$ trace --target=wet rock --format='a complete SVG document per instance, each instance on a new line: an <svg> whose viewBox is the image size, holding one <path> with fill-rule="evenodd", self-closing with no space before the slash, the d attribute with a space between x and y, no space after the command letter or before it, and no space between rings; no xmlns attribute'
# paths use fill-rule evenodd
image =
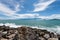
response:
<svg viewBox="0 0 60 40"><path fill-rule="evenodd" d="M58 38L50 38L47 40L58 40Z"/></svg>
<svg viewBox="0 0 60 40"><path fill-rule="evenodd" d="M0 40L1 40L2 36L2 31L0 31Z"/></svg>
<svg viewBox="0 0 60 40"><path fill-rule="evenodd" d="M1 38L1 40L7 40L9 39Z"/></svg>
<svg viewBox="0 0 60 40"><path fill-rule="evenodd" d="M50 32L46 30L38 29L34 28L26 27L25 26L17 28L13 28L7 27L4 25L4 27L0 27L3 29L1 31L0 29L1 33L0 31L0 37L4 38L2 39L5 40L3 39L12 40L60 40L60 33L59 35L57 34L52 33L54 32ZM1 34L2 34L2 35L1 36Z"/></svg>
<svg viewBox="0 0 60 40"><path fill-rule="evenodd" d="M38 37L40 38L37 40L46 40L42 37Z"/></svg>
<svg viewBox="0 0 60 40"><path fill-rule="evenodd" d="M15 34L15 35L12 40L19 40L19 38L18 34Z"/></svg>
<svg viewBox="0 0 60 40"><path fill-rule="evenodd" d="M59 40L60 40L60 35L58 34L57 36Z"/></svg>
<svg viewBox="0 0 60 40"><path fill-rule="evenodd" d="M14 37L15 35L16 34L12 34L6 37L10 38L9 39Z"/></svg>
<svg viewBox="0 0 60 40"><path fill-rule="evenodd" d="M50 35L49 34L45 34L44 36L46 39L50 38Z"/></svg>

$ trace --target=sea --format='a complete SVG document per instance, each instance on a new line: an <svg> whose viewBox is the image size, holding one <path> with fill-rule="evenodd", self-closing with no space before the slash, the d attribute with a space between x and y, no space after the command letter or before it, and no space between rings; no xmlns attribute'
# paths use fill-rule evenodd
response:
<svg viewBox="0 0 60 40"><path fill-rule="evenodd" d="M47 20L35 19L19 19L17 20L0 20L0 26L3 25L9 26L13 28L21 27L22 26L35 28L40 29L44 29L52 32L59 33L60 33L60 20L58 19L53 19Z"/></svg>

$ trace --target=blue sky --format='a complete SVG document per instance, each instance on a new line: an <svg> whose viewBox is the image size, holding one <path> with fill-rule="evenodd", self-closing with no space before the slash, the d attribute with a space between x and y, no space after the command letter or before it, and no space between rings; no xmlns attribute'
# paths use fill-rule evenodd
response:
<svg viewBox="0 0 60 40"><path fill-rule="evenodd" d="M20 19L31 18L35 18L48 19L60 19L60 0L0 0L0 17L1 21L3 19Z"/></svg>

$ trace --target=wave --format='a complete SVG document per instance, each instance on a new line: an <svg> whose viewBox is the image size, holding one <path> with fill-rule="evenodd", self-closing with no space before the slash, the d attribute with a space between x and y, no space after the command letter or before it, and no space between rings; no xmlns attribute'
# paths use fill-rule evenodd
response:
<svg viewBox="0 0 60 40"><path fill-rule="evenodd" d="M22 27L22 26L34 28L45 30L52 32L59 34L60 32L60 26L56 25L55 27L51 27L39 26L34 26L22 25L17 25L14 23L3 23L5 24L1 23L0 24L1 27L3 25L8 26L12 28Z"/></svg>
<svg viewBox="0 0 60 40"><path fill-rule="evenodd" d="M14 23L0 23L0 26L4 26L2 25L8 26L14 28L21 27L23 25L17 25Z"/></svg>

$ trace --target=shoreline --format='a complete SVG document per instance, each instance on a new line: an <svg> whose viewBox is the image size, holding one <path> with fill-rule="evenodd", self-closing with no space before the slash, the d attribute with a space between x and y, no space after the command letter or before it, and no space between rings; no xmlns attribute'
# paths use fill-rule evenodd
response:
<svg viewBox="0 0 60 40"><path fill-rule="evenodd" d="M2 25L4 26L0 26L0 39L5 39L3 40L8 39L14 40L12 39L21 40L51 40L49 39L54 40L52 39L56 40L59 40L60 38L60 34L56 34L53 32L51 32L45 29L40 29L34 28L23 26L16 28L11 28L8 26Z"/></svg>
<svg viewBox="0 0 60 40"><path fill-rule="evenodd" d="M27 27L40 29L45 30L56 33L56 34L60 34L60 26L52 27L40 26L36 26L35 24L35 26L23 25L17 25L14 23L4 23L6 24L0 23L0 26L4 26L2 25L9 26L11 28L17 28L23 26Z"/></svg>

